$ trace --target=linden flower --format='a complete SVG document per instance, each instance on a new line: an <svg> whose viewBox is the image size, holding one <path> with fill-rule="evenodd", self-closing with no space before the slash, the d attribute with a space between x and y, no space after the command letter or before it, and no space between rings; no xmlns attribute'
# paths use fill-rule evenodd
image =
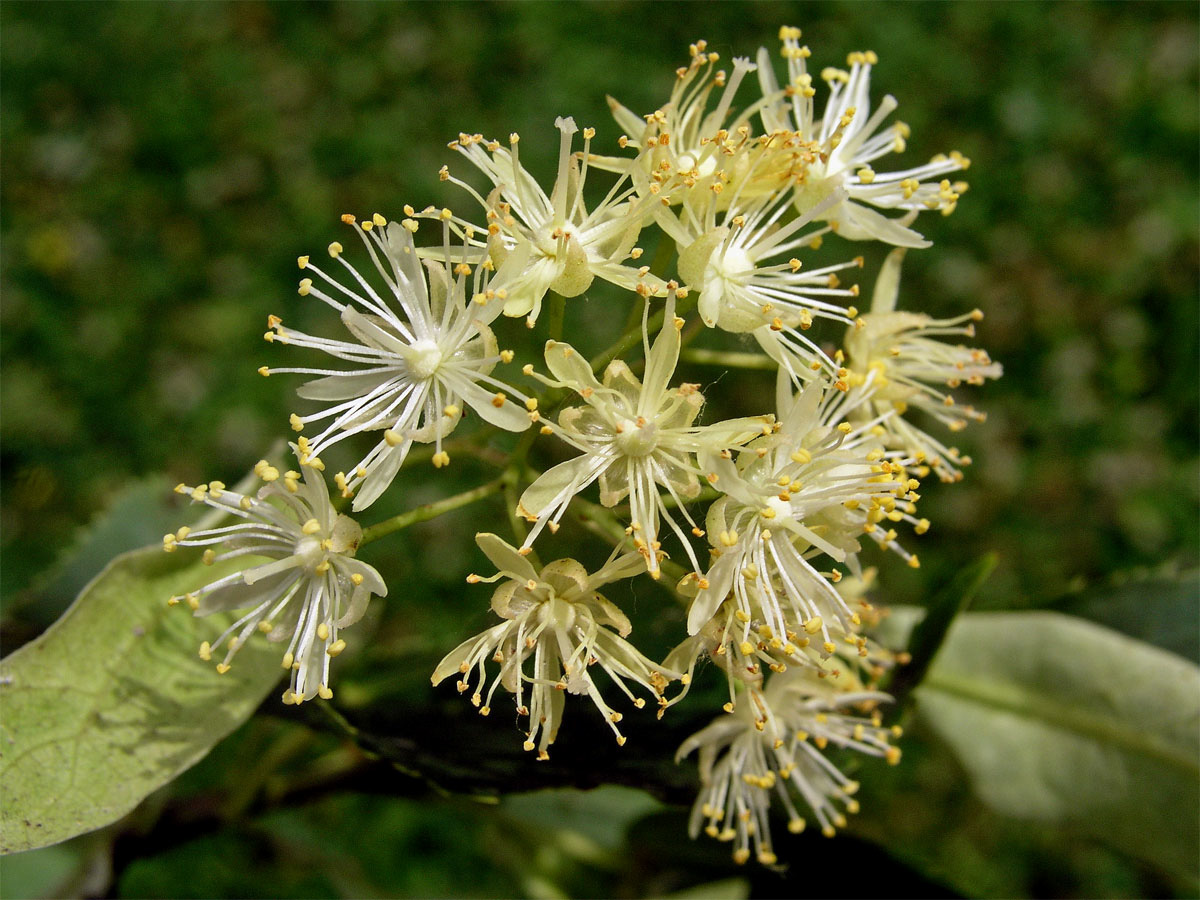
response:
<svg viewBox="0 0 1200 900"><path fill-rule="evenodd" d="M898 105L894 97L886 95L872 114L870 106L870 72L877 59L875 52L858 52L848 55L849 71L826 67L820 75L829 85L830 95L822 118L816 120L813 81L805 63L811 52L799 43L800 29L785 27L779 30L790 83L781 91L765 48L758 53L758 74L765 102L760 114L766 131L795 131L800 139L814 143L820 154L795 189L795 203L802 213L812 208L839 189L847 191L847 198L823 214L841 236L854 240L873 239L904 247L927 247L930 243L912 229L870 208L913 210L939 209L945 214L952 212L966 184L947 181L943 176L969 167L970 161L956 151L935 157L926 165L878 174L871 164L890 153L904 151L909 128L898 121L879 132L882 123Z"/></svg>
<svg viewBox="0 0 1200 900"><path fill-rule="evenodd" d="M861 690L843 691L828 679L820 679L807 669L790 669L769 679L765 692L750 691L751 700L685 740L676 754L677 761L697 749L702 787L691 813L689 831L694 839L702 828L709 836L732 843L735 863L745 863L753 852L758 861L769 866L777 862L770 831L771 794L777 795L788 818L788 831L799 834L807 825L796 800L812 811L824 835L831 836L846 823L844 812L855 814L860 806L853 797L859 786L825 758L821 752L830 744L898 763L901 751L889 744L889 737L899 735L899 726L884 730L877 710L868 717L841 712L848 707L871 708L890 699L886 694Z"/></svg>
<svg viewBox="0 0 1200 900"><path fill-rule="evenodd" d="M700 179L706 190L728 177L721 145L729 134L743 129L749 134L748 123L758 106L743 111L731 122L726 125L735 93L746 75L756 67L746 59L735 59L732 77L723 70L713 70L720 55L707 51L707 42L702 40L690 45L690 65L676 69L677 79L667 103L650 115L639 116L610 96L608 102L615 121L626 133L619 142L622 148L632 147L640 151L636 164L643 192L657 197L666 187L665 199L674 204L683 201ZM595 166L616 171L626 171L631 163L624 158L592 157ZM714 89L721 89L713 110L707 109Z"/></svg>
<svg viewBox="0 0 1200 900"><path fill-rule="evenodd" d="M349 370L309 368L260 368L264 375L286 372L320 376L297 389L300 397L329 404L324 409L308 416L292 415L292 426L297 431L314 422L326 423L316 436L299 440L302 460L360 432L382 431L382 437L347 477L339 472L336 481L346 497L361 488L352 506L355 511L369 507L392 482L414 442L435 444L434 466L450 463L441 440L457 426L466 404L488 423L510 431L522 431L530 425L524 395L490 374L498 363L512 359L509 351L500 352L489 325L502 311L507 277L522 266L519 257L489 280L489 264L472 267L449 250L448 228L443 228L445 262L429 264L429 285L412 241L417 222L390 223L378 215L356 227L386 288L381 294L344 258L341 243L331 243L328 253L350 273L354 287L348 287L315 266L307 256L298 258L300 269L314 274L333 290L328 294L304 277L298 293L314 296L336 309L354 341L329 340L284 327L280 319L272 315L267 340L317 349L355 366ZM507 402L511 393L523 403ZM353 226L351 215L342 218Z"/></svg>
<svg viewBox="0 0 1200 900"><path fill-rule="evenodd" d="M842 573L821 571L813 560L824 555L858 572L859 537L865 535L917 565L917 559L897 544L895 530L882 528L879 522L908 520L922 533L929 524L913 517L916 482L904 476L905 460L900 453L880 450L876 419L852 425L843 420L854 410L854 399L818 380L793 397L782 372L778 380L779 432L744 450L735 464L730 454L704 456L700 462L712 471L708 480L724 494L710 508L706 522L715 557L691 606L687 627L692 635L700 632L728 597L733 601L742 631L741 641L750 648L760 635L773 642L797 643L799 635L821 636L825 657L837 651L836 637L849 634L860 620L833 586Z"/></svg>
<svg viewBox="0 0 1200 900"><path fill-rule="evenodd" d="M808 666L823 675L838 674L836 670L825 671L823 658L816 655L807 634L778 635L767 625L761 622L749 622L743 612L732 598L726 600L701 628L674 648L663 662L664 667L685 673L680 680L685 688L669 702L678 703L689 691L696 665L703 660L710 660L722 670L726 677L730 700L723 705L726 712L735 711L740 686L761 691L765 675L764 668L774 672L782 672L793 666ZM692 575L680 583L679 589L682 594L694 593L696 578Z"/></svg>
<svg viewBox="0 0 1200 900"><path fill-rule="evenodd" d="M632 628L622 611L596 591L604 585L636 574L644 566L638 553L614 554L601 569L590 575L575 559L559 559L537 571L521 553L492 533L477 534L477 543L499 571L492 577L469 576L469 583L503 581L493 594L490 606L505 621L462 643L439 663L431 678L434 686L453 674L459 676L458 691L464 694L476 680L471 700L483 716L490 713L493 696L500 685L514 695L518 713L531 723L523 748L538 751L538 759L546 759L561 722L565 693L588 696L610 725L620 746L626 742L617 725L623 717L604 700L591 670L598 665L638 709L645 706L644 698L635 698L625 682L632 680L655 695L663 706L662 691L670 679L680 677L650 661L625 640ZM501 665L484 697L487 662ZM526 663L533 658L533 672L526 672Z"/></svg>
<svg viewBox="0 0 1200 900"><path fill-rule="evenodd" d="M637 199L633 188L625 178L618 180L601 203L588 212L583 199L593 128L584 129L583 165L571 152L573 135L579 130L572 118L558 118L555 123L561 134L557 179L549 197L521 164L518 153L519 136L511 134L509 150L478 135L462 134L448 146L462 154L496 186L486 199L443 167L440 177L469 191L487 212L487 252L493 261L501 265L514 250L528 253L521 272L508 284L504 312L507 316L526 316L530 327L537 320L545 294L551 289L566 298L584 293L596 276L631 290L662 294L662 284L645 270L621 265L628 258L638 259L642 252L634 246L646 220L646 203ZM455 222L469 235L475 228L463 219Z"/></svg>
<svg viewBox="0 0 1200 900"><path fill-rule="evenodd" d="M858 296L858 285L842 286L838 272L864 264L862 258L805 272L795 253L803 249L819 247L827 228L803 233L804 229L845 196L836 192L811 211L787 221L792 202L786 193L755 193L736 186L725 193L732 194L719 212L715 196L703 207L685 203L677 218L660 215L657 220L681 248L678 270L690 289L699 291L698 312L706 325L735 333L752 332L764 350L798 381L811 377L814 368L836 369L832 362L816 344L804 335L816 316L848 323L858 311L846 304ZM753 184L754 165L750 166L742 186ZM774 136L770 139L786 142L786 137Z"/></svg>
<svg viewBox="0 0 1200 900"><path fill-rule="evenodd" d="M556 434L582 454L543 473L524 491L517 510L534 524L523 546L529 547L547 524L554 531L573 497L598 479L601 503L611 508L628 496L633 540L653 578L660 575L660 516L679 537L694 567L699 568L688 538L671 513L659 490L664 489L697 536L702 533L682 504L700 493L695 453L702 451L719 452L772 429L770 417L739 418L701 427L692 424L704 402L696 384L683 384L674 389L668 387L678 360L683 319L676 318L674 295L668 299L663 327L651 348L643 314L643 335L646 357L644 380L639 380L625 363L616 359L607 366L602 382L597 380L586 360L569 344L548 341L545 350L546 363L554 379L535 374L529 365L525 371L551 387L573 389L588 405L566 408L560 413L557 425L545 424L541 433Z"/></svg>
<svg viewBox="0 0 1200 900"><path fill-rule="evenodd" d="M957 481L963 476L958 467L970 464L970 459L910 422L904 414L912 407L931 415L954 432L965 428L969 420L982 421L986 415L969 406L959 406L942 386L953 389L964 383L981 386L985 379L1001 377L1002 365L991 360L985 350L946 343L940 339L957 335L974 337L974 322L983 318L979 310L948 319L935 319L927 315L895 310L904 250L894 250L885 261L873 294L871 312L862 316L848 332L845 341L848 385L869 398L863 409L876 416L895 411L885 422L890 445L903 449L920 461L927 461L943 481Z"/></svg>
<svg viewBox="0 0 1200 900"><path fill-rule="evenodd" d="M205 548L203 559L206 564L245 556L262 561L167 602L173 606L184 600L198 617L231 610L249 610L212 643L202 643L199 656L206 661L226 642L228 650L216 669L223 674L239 649L257 629L274 643L291 636L281 664L291 672L290 686L283 695L283 703L299 703L315 696L330 699L329 677L330 663L347 645L338 632L360 620L372 595L385 597L388 590L375 568L353 558L363 533L357 522L333 510L319 459L311 458L300 466L304 474L291 470L283 474L263 459L254 471L267 484L254 496L240 494L217 481L195 487L180 484L175 491L242 519L242 523L196 531L186 528L164 536L164 549L170 552L180 546Z"/></svg>

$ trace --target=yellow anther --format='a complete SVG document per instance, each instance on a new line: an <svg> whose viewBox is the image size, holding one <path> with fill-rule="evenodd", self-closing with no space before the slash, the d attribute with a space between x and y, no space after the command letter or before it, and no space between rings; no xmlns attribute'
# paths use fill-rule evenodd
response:
<svg viewBox="0 0 1200 900"><path fill-rule="evenodd" d="M268 482L272 482L278 479L279 475L279 471L266 460L260 460L254 467L255 474L264 481Z"/></svg>

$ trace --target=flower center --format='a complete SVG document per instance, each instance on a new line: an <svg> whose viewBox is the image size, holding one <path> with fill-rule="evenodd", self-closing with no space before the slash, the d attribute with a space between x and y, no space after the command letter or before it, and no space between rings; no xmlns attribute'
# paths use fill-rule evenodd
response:
<svg viewBox="0 0 1200 900"><path fill-rule="evenodd" d="M309 572L314 571L319 564L324 561L326 554L322 546L321 537L314 535L307 535L297 542L294 549L295 554L300 558L302 566Z"/></svg>
<svg viewBox="0 0 1200 900"><path fill-rule="evenodd" d="M573 225L569 222L556 226L552 221L540 234L535 243L536 248L544 257L557 260L559 256L560 248L564 247L565 242L575 239Z"/></svg>
<svg viewBox="0 0 1200 900"><path fill-rule="evenodd" d="M695 156L691 153L683 153L678 157L677 166L681 172L694 172L699 176L708 176L717 169L717 163L715 154L709 154L698 164Z"/></svg>
<svg viewBox="0 0 1200 900"><path fill-rule="evenodd" d="M834 173L828 171L825 165L819 162L814 162L809 167L806 173L804 181L795 187L795 204L798 209L809 209L819 204L841 184L842 178L833 177Z"/></svg>
<svg viewBox="0 0 1200 900"><path fill-rule="evenodd" d="M426 379L432 376L437 370L443 359L443 354L435 341L428 339L421 339L411 345L407 360L410 373L417 379Z"/></svg>
<svg viewBox="0 0 1200 900"><path fill-rule="evenodd" d="M725 281L736 281L738 277L749 271L753 270L754 264L750 257L743 249L736 247L731 247L721 253L714 253L710 265L714 276Z"/></svg>
<svg viewBox="0 0 1200 900"><path fill-rule="evenodd" d="M764 512L764 518L779 519L784 519L792 517L792 509L790 503L782 500L776 496L772 496L766 499L765 509L770 511L770 515Z"/></svg>
<svg viewBox="0 0 1200 900"><path fill-rule="evenodd" d="M619 425L619 430L615 438L616 445L622 454L632 457L642 457L648 455L656 448L658 439L657 428L653 422L636 422L624 419Z"/></svg>

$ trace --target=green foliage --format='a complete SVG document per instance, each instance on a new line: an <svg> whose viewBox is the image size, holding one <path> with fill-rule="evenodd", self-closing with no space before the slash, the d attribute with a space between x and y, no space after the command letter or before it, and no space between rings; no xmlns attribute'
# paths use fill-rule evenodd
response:
<svg viewBox="0 0 1200 900"><path fill-rule="evenodd" d="M1046 612L971 614L959 618L917 695L920 715L948 742L965 766L980 797L1005 815L1060 823L1119 847L1191 884L1196 879L1200 841L1200 668L1173 655L1081 620Z"/></svg>
<svg viewBox="0 0 1200 900"><path fill-rule="evenodd" d="M222 676L195 658L199 639L214 637L228 620L193 622L185 609L168 609L165 598L193 588L219 572L202 564L197 554L164 554L160 548L148 548L118 557L85 588L73 606L46 633L0 662L0 699L5 709L0 733L1 851L9 853L52 844L117 820L153 791L195 763L251 713L279 678L279 653L264 642L252 642L239 653L234 669Z"/></svg>

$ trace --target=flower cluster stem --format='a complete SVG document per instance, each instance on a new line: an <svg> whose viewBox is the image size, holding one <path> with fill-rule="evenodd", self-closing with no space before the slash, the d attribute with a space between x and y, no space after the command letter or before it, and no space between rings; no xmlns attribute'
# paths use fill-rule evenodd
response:
<svg viewBox="0 0 1200 900"><path fill-rule="evenodd" d="M552 291L548 294L549 337L555 341L561 341L563 336L565 313L565 298L556 292Z"/></svg>
<svg viewBox="0 0 1200 900"><path fill-rule="evenodd" d="M501 491L510 480L503 475L480 486L429 504L425 504L363 529L360 545L364 545L387 535L421 522L428 521L446 513L478 501Z"/></svg>
<svg viewBox="0 0 1200 900"><path fill-rule="evenodd" d="M632 348L641 344L643 337L643 329L640 322L634 327L629 329L609 347L588 361L592 369L596 374L611 361ZM660 330L665 316L665 308L650 316L645 327L645 334L654 334ZM696 303L691 294L677 301L676 316L685 316Z"/></svg>
<svg viewBox="0 0 1200 900"><path fill-rule="evenodd" d="M703 349L687 349L681 352L681 359L687 362L704 365L713 365L725 368L734 368L773 371L778 367L776 362L760 353L755 353L731 351L719 351Z"/></svg>
<svg viewBox="0 0 1200 900"><path fill-rule="evenodd" d="M627 533L614 514L604 507L576 497L573 502L578 508L575 518L585 528L614 546L618 546L628 539ZM667 559L662 559L659 564L663 577L656 582L677 601L687 607L691 601L678 592L676 585L688 574L685 568Z"/></svg>

